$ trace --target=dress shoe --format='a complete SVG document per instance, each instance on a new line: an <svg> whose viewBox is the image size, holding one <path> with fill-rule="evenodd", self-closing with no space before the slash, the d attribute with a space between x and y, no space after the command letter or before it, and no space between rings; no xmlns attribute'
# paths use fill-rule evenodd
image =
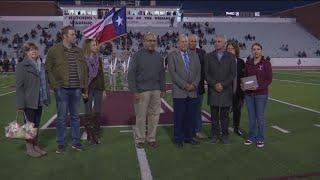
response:
<svg viewBox="0 0 320 180"><path fill-rule="evenodd" d="M148 145L152 147L152 148L156 148L160 146L159 145L157 142L153 141L154 142L148 142Z"/></svg>
<svg viewBox="0 0 320 180"><path fill-rule="evenodd" d="M188 140L190 141L185 141L183 142L193 145L197 145L201 143L199 142L194 140Z"/></svg>
<svg viewBox="0 0 320 180"><path fill-rule="evenodd" d="M238 135L238 136L242 136L243 134L243 133L240 129L236 129L235 127L234 132L234 133Z"/></svg>
<svg viewBox="0 0 320 180"><path fill-rule="evenodd" d="M174 142L174 145L178 148L183 148L183 143L181 142Z"/></svg>

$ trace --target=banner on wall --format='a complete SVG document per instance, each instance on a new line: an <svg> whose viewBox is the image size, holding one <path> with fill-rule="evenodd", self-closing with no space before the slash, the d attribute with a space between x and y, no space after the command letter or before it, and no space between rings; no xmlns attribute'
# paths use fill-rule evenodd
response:
<svg viewBox="0 0 320 180"><path fill-rule="evenodd" d="M98 20L96 16L94 15L64 15L63 22L63 26L71 25L75 27L87 27L91 25L97 21Z"/></svg>

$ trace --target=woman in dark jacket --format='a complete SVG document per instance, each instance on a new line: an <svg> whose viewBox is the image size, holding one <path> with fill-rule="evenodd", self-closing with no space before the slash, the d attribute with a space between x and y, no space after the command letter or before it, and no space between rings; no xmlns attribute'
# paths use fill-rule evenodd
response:
<svg viewBox="0 0 320 180"><path fill-rule="evenodd" d="M245 66L244 60L240 58L239 57L240 52L239 47L235 42L228 42L226 46L226 50L236 56L236 78L234 79L233 86L233 102L232 106L233 118L233 123L234 133L235 133L240 136L243 134L239 127L241 116L241 109L243 105L244 99L244 93L240 87L241 82L241 78L245 77L244 76Z"/></svg>
<svg viewBox="0 0 320 180"><path fill-rule="evenodd" d="M249 135L248 139L243 143L246 145L250 145L256 142L256 146L260 148L264 146L265 138L264 134L265 124L265 116L264 114L268 98L268 87L272 81L272 69L270 61L266 60L262 55L262 45L258 43L254 43L251 49L253 57L246 62L245 67L245 76L256 76L258 85L258 87L254 87L245 91L245 98L248 111L249 121Z"/></svg>
<svg viewBox="0 0 320 180"><path fill-rule="evenodd" d="M39 128L40 120L41 120L42 108L44 105L48 105L50 97L47 79L43 63L38 60L38 48L36 44L29 42L24 45L24 51L25 57L23 61L17 64L16 75L16 90L17 106L17 110L24 112L27 121L34 123L34 128ZM41 157L47 153L39 147L38 140L39 129L36 136L34 139L26 140L26 154L32 157Z"/></svg>
<svg viewBox="0 0 320 180"><path fill-rule="evenodd" d="M88 141L92 144L100 144L100 123L99 121L101 117L102 100L103 98L105 88L104 81L103 62L101 58L98 53L99 49L95 40L93 39L86 39L84 43L85 60L87 64L88 72L88 98L86 103L85 101L85 109L86 117L85 115L86 122L92 122L85 125L87 130L87 136ZM94 106L91 104L94 103Z"/></svg>

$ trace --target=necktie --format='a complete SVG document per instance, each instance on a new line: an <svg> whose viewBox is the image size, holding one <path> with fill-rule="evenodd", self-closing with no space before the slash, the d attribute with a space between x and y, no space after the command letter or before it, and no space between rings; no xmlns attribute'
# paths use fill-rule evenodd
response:
<svg viewBox="0 0 320 180"><path fill-rule="evenodd" d="M190 62L187 52L184 52L183 54L183 58L185 66L187 72L189 72L190 68Z"/></svg>

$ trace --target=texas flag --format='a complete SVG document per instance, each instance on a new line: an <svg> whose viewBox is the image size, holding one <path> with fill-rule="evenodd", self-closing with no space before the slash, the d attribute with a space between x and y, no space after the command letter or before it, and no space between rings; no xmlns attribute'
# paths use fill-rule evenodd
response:
<svg viewBox="0 0 320 180"><path fill-rule="evenodd" d="M115 11L114 7L110 12L105 15L105 17L83 31L84 36L91 39L96 38L96 39L99 44L113 39L117 37L127 33L126 18L126 8L124 7L116 11Z"/></svg>

